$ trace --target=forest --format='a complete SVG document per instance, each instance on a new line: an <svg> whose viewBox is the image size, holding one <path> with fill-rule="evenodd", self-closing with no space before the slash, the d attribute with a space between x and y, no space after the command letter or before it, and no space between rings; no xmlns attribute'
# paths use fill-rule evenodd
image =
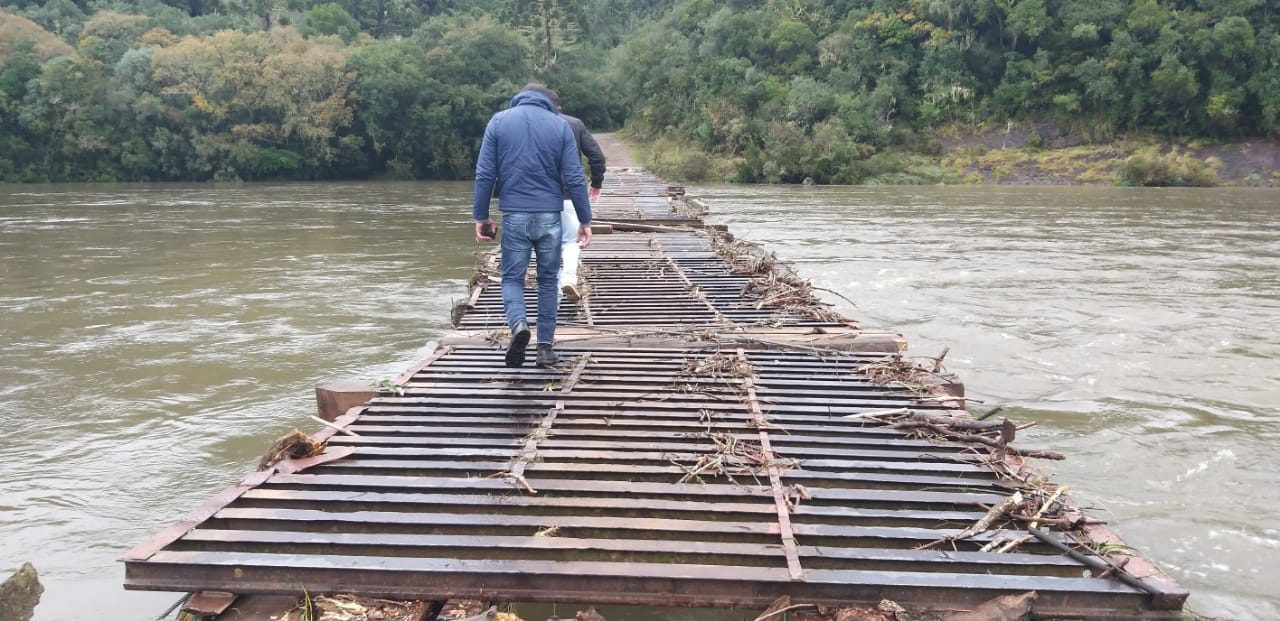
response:
<svg viewBox="0 0 1280 621"><path fill-rule="evenodd" d="M750 182L858 183L894 168L892 153L937 153L940 135L1045 120L1091 143L1138 135L1177 141L1274 139L1280 126L1280 1L1263 0L8 0L0 9L0 181L228 181L358 179L469 179L485 123L528 81L542 82L559 92L566 112L581 117L593 131L616 130L653 149L653 158L677 163L683 177Z"/></svg>

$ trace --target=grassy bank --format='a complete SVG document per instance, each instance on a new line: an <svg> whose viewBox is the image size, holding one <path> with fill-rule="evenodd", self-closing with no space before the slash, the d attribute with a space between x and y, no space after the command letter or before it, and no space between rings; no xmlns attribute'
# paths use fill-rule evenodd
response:
<svg viewBox="0 0 1280 621"><path fill-rule="evenodd" d="M1071 144L1071 139L1055 139L1068 144L1050 147L1037 131L1005 132L953 133L932 143L931 154L898 149L859 154L844 166L861 185L972 184L1151 186L1211 187L1216 186L1280 187L1280 143L1270 139L1227 143L1173 142L1151 137L1124 138L1098 144ZM647 141L627 132L620 132L638 163L661 177L680 182L743 182L746 157L705 153L691 143L668 138Z"/></svg>

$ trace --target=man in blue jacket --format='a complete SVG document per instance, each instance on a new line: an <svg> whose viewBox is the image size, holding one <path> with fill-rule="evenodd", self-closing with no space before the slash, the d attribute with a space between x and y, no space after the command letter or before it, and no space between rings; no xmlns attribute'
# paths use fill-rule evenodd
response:
<svg viewBox="0 0 1280 621"><path fill-rule="evenodd" d="M502 297L511 339L505 358L507 367L520 367L524 363L530 335L524 298L524 276L532 253L536 255L538 291L537 332L537 366L553 366L559 359L553 348L557 316L557 279L561 256L561 203L563 192L570 196L580 223L578 240L585 248L591 240L591 214L586 183L576 140L568 124L559 117L555 94L538 84L529 84L511 100L508 109L493 115L486 128L476 167L473 213L477 240L492 240L489 200L496 194L503 214L501 248Z"/></svg>

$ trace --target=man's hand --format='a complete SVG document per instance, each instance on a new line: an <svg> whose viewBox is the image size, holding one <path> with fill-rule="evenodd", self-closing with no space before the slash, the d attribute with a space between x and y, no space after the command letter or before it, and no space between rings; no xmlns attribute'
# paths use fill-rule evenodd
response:
<svg viewBox="0 0 1280 621"><path fill-rule="evenodd" d="M593 202L597 200L601 194L602 188L590 187L588 189L589 200Z"/></svg>
<svg viewBox="0 0 1280 621"><path fill-rule="evenodd" d="M592 236L591 226L588 224L580 227L577 242L580 247L585 248L589 246Z"/></svg>
<svg viewBox="0 0 1280 621"><path fill-rule="evenodd" d="M496 227L491 219L475 222L475 233L477 241L492 241L496 232Z"/></svg>

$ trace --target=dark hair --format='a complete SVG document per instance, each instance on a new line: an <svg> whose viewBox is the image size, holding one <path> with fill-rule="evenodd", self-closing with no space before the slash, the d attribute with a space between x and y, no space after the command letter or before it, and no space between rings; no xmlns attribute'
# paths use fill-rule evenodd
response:
<svg viewBox="0 0 1280 621"><path fill-rule="evenodd" d="M549 98L556 107L559 108L560 104L558 96L556 92L539 83L528 83L523 87L522 91L530 91L539 93Z"/></svg>

